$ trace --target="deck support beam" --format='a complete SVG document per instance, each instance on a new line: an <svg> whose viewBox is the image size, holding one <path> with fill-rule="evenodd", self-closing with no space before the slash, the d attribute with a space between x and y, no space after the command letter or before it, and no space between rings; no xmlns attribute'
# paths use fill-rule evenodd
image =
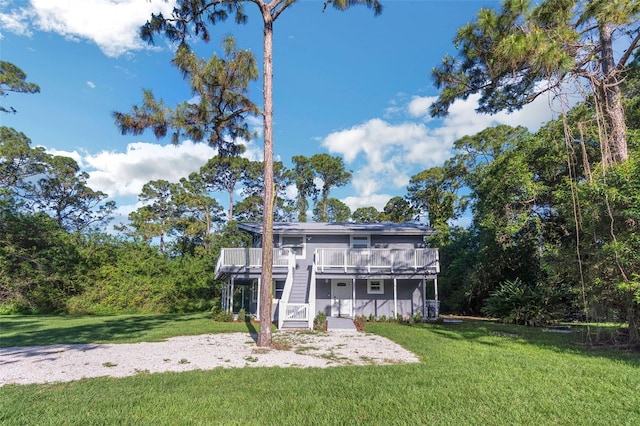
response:
<svg viewBox="0 0 640 426"><path fill-rule="evenodd" d="M354 319L356 310L355 311L356 297L356 279L354 278L352 278L352 300L351 315Z"/></svg>
<svg viewBox="0 0 640 426"><path fill-rule="evenodd" d="M257 294L260 295L261 287L261 279L262 278L258 277L257 282ZM260 320L260 305L259 300L257 304L256 315L256 319Z"/></svg>
<svg viewBox="0 0 640 426"><path fill-rule="evenodd" d="M393 285L394 303L394 315L397 319L398 312L397 299L397 278L394 277L393 281Z"/></svg>
<svg viewBox="0 0 640 426"><path fill-rule="evenodd" d="M435 304L435 315L437 319L439 316L439 309L438 286L438 280L436 275L434 278L434 288L435 296L434 294Z"/></svg>
<svg viewBox="0 0 640 426"><path fill-rule="evenodd" d="M427 305L426 284L426 277L422 277L422 314L423 320L426 320L427 316Z"/></svg>

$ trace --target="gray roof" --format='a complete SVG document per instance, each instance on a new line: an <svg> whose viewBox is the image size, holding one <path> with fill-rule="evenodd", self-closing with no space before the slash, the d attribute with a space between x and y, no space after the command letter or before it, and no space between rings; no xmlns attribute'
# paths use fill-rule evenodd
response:
<svg viewBox="0 0 640 426"><path fill-rule="evenodd" d="M343 234L412 235L431 235L437 233L434 229L425 224L417 222L391 223L393 222L375 223L351 223L347 222L337 223L303 222L277 222L273 224L273 231L277 234L303 234L307 235L318 234L332 234L330 235ZM238 223L240 229L256 234L262 234L262 223L254 222L249 223Z"/></svg>

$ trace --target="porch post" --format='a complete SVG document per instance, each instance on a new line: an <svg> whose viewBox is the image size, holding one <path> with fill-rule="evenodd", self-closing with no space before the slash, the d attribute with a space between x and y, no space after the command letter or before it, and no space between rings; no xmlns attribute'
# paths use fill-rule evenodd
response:
<svg viewBox="0 0 640 426"><path fill-rule="evenodd" d="M235 281L233 277L231 280L231 287L229 297L229 302L230 300L229 307L229 312L233 313L233 305L234 291Z"/></svg>
<svg viewBox="0 0 640 426"><path fill-rule="evenodd" d="M422 302L423 313L422 311L423 316L423 320L427 320L427 305L426 284L426 277L422 277Z"/></svg>
<svg viewBox="0 0 640 426"><path fill-rule="evenodd" d="M394 277L393 281L394 287L393 285L394 297L394 315L397 319L398 312L397 307L397 278Z"/></svg>
<svg viewBox="0 0 640 426"><path fill-rule="evenodd" d="M356 290L356 279L352 277L352 315L350 316L355 317L355 310Z"/></svg>
<svg viewBox="0 0 640 426"><path fill-rule="evenodd" d="M439 316L438 288L438 286L437 275L434 279L435 305L435 313L437 319Z"/></svg>
<svg viewBox="0 0 640 426"><path fill-rule="evenodd" d="M223 312L226 312L227 308L227 301L226 303L227 291L228 284L229 283L225 282L222 287L221 296L221 308Z"/></svg>
<svg viewBox="0 0 640 426"><path fill-rule="evenodd" d="M245 308L244 304L245 296L245 290L246 286L244 284L241 289L242 294L241 297L241 309L243 309Z"/></svg>
<svg viewBox="0 0 640 426"><path fill-rule="evenodd" d="M261 279L262 278L258 277L257 282L257 294L260 295L261 293ZM260 308L259 297L258 300L256 312L256 318L259 319L260 319Z"/></svg>

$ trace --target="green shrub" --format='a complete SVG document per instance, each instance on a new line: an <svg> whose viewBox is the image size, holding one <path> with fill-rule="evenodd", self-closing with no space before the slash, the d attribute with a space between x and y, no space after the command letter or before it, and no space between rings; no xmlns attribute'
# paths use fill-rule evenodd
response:
<svg viewBox="0 0 640 426"><path fill-rule="evenodd" d="M549 293L549 286L527 284L518 278L514 280L501 283L497 290L491 293L482 311L487 315L501 319L504 323L509 323L532 326L540 326L551 322L556 319L558 309L554 300L558 300Z"/></svg>
<svg viewBox="0 0 640 426"><path fill-rule="evenodd" d="M213 320L219 322L233 322L233 313L226 311L221 311L221 310L216 312L213 316Z"/></svg>
<svg viewBox="0 0 640 426"><path fill-rule="evenodd" d="M240 309L238 313L238 318L237 316L238 321L243 322L247 320L246 312L245 309Z"/></svg>
<svg viewBox="0 0 640 426"><path fill-rule="evenodd" d="M23 301L12 301L7 303L0 305L0 315L18 315L33 314L32 309L28 305L28 304Z"/></svg>
<svg viewBox="0 0 640 426"><path fill-rule="evenodd" d="M325 331L326 329L327 318L325 313L323 312L318 312L318 313L314 319L314 330L321 331Z"/></svg>
<svg viewBox="0 0 640 426"><path fill-rule="evenodd" d="M354 319L354 324L357 330L358 331L363 332L365 331L366 323L366 318L363 314L362 316L355 316Z"/></svg>

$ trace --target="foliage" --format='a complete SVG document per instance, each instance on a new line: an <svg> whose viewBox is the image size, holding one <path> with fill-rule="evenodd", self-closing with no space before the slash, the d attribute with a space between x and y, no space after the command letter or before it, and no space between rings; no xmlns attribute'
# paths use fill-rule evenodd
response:
<svg viewBox="0 0 640 426"><path fill-rule="evenodd" d="M313 221L339 222L346 222L349 218L351 214L349 207L340 200L333 198L329 198L326 200L319 200L313 211Z"/></svg>
<svg viewBox="0 0 640 426"><path fill-rule="evenodd" d="M88 173L80 171L79 165L72 158L48 155L42 147L30 148L31 141L26 135L6 127L0 127L0 202L8 203L13 210L28 213L45 213L57 221L60 226L69 231L89 232L98 225L105 225L109 221L116 204L112 201L103 202L108 195L92 189L87 185Z"/></svg>
<svg viewBox="0 0 640 426"><path fill-rule="evenodd" d="M320 313L319 311L314 319L313 325L313 329L317 331L326 331L327 322L327 318L325 313L320 311Z"/></svg>
<svg viewBox="0 0 640 426"><path fill-rule="evenodd" d="M292 177L297 191L296 200L296 207L298 214L298 222L307 222L308 197L316 198L317 188L315 187L314 180L315 175L309 158L301 155L292 156L292 161L294 166L291 172L293 176Z"/></svg>
<svg viewBox="0 0 640 426"><path fill-rule="evenodd" d="M68 311L73 314L161 313L180 312L188 312L208 310L216 290L213 280L212 262L205 257L186 256L177 258L169 258L161 254L146 244L122 242L112 242L113 246L109 247L105 244L95 250L109 250L108 259L100 263L99 267L86 271L86 285L83 293L70 299L68 303Z"/></svg>
<svg viewBox="0 0 640 426"><path fill-rule="evenodd" d="M263 219L263 211L264 207L263 203L265 191L265 182L263 172L263 162L251 162L248 163L242 177L242 182L243 186L242 193L244 199L236 204L236 212L233 218L238 221L259 221ZM273 162L273 170L274 210L273 214L276 221L290 221L293 209L293 204L288 198L286 194L291 181L291 175L289 171L280 160Z"/></svg>
<svg viewBox="0 0 640 426"><path fill-rule="evenodd" d="M362 315L360 316L355 316L353 320L355 328L356 327L357 332L364 332L366 328L366 324L367 320L366 316Z"/></svg>
<svg viewBox="0 0 640 426"><path fill-rule="evenodd" d="M9 95L7 92L24 93L39 93L40 89L37 84L25 81L27 77L23 70L11 63L6 61L0 61L0 97ZM17 111L12 107L7 107L0 105L0 112L11 113L16 113Z"/></svg>
<svg viewBox="0 0 640 426"><path fill-rule="evenodd" d="M508 323L531 326L539 326L549 324L553 319L557 317L559 311L556 300L555 305L550 299L554 296L546 294L553 289L542 285L535 285L527 284L518 278L514 279L516 280L503 282L496 290L492 292L486 302L483 312L492 317L500 318L504 322Z"/></svg>
<svg viewBox="0 0 640 426"><path fill-rule="evenodd" d="M589 89L601 107L599 112L603 118L602 161L606 166L627 159L626 129L621 96L622 72L640 42L639 37L633 36L640 9L637 2L591 0L583 2L571 1L541 1L532 6L530 1L503 0L501 10L481 9L476 19L458 29L454 43L460 54L457 58L447 55L433 71L433 79L440 90L439 99L430 106L432 116L445 116L453 102L458 99L467 99L470 95L479 94L478 111L485 113L517 110L545 93L562 92L570 81L576 78L585 79ZM624 53L614 62L614 41Z"/></svg>
<svg viewBox="0 0 640 426"><path fill-rule="evenodd" d="M55 221L43 214L29 215L4 210L0 210L0 303L8 313L56 312L64 310L67 298L81 291L81 284L76 275L80 259L75 237L66 233Z"/></svg>
<svg viewBox="0 0 640 426"><path fill-rule="evenodd" d="M299 155L293 157L294 168L291 172L292 180L296 187L297 193L295 202L298 218L302 222L306 221L308 202L307 198L312 197L315 203L313 209L314 221L327 222L346 221L351 213L347 212L348 207L338 200L329 198L330 191L334 188L346 185L351 179L352 173L346 170L342 159L328 154L316 154L309 158ZM317 182L321 183L320 189L316 187Z"/></svg>
<svg viewBox="0 0 640 426"><path fill-rule="evenodd" d="M89 230L95 224L107 224L115 207L115 201L101 202L108 197L105 193L91 189L86 183L89 177L88 173L80 171L79 165L72 158L57 156L53 156L48 159L44 174L33 187L33 193L25 196L29 199L28 204L37 211L47 213L57 221L60 226L67 230L80 232Z"/></svg>
<svg viewBox="0 0 640 426"><path fill-rule="evenodd" d="M464 209L464 206L457 195L462 183L459 177L461 170L457 168L449 166L450 167L434 167L423 171L411 177L407 190L407 197L414 209L420 212L424 212L428 213L430 227L431 226L435 228L444 226L450 221L458 218Z"/></svg>
<svg viewBox="0 0 640 426"><path fill-rule="evenodd" d="M404 198L397 196L392 198L386 203L382 213L382 221L386 221L390 222L399 223L412 221L417 213L416 209Z"/></svg>
<svg viewBox="0 0 640 426"><path fill-rule="evenodd" d="M356 223L378 223L382 221L382 214L375 207L369 206L371 207L360 207L355 210L351 215L351 219Z"/></svg>
<svg viewBox="0 0 640 426"><path fill-rule="evenodd" d="M345 170L344 164L342 158L331 156L327 154L315 154L310 159L310 164L316 176L322 183L316 202L316 207L318 210L317 221L326 222L330 221L329 214L330 205L329 200L329 194L331 189L335 187L340 187L345 185L351 180L352 172Z"/></svg>
<svg viewBox="0 0 640 426"><path fill-rule="evenodd" d="M217 310L213 315L213 320L217 322L233 322L233 313L228 311Z"/></svg>
<svg viewBox="0 0 640 426"><path fill-rule="evenodd" d="M238 321L244 322L244 321L248 320L245 309L244 310L243 308L238 311Z"/></svg>
<svg viewBox="0 0 640 426"><path fill-rule="evenodd" d="M184 43L180 44L172 62L189 82L192 94L197 96L198 102L185 101L173 108L167 107L162 100L156 100L151 90L144 90L142 106L133 106L130 113L113 112L113 117L122 134L141 135L146 129L151 129L157 138L165 137L169 129L173 129L172 140L176 144L186 138L198 142L203 141L216 148L226 156L239 154L237 140L241 138L248 139L252 136L245 121L248 116L259 115L259 110L247 96L249 84L257 78L258 74L255 58L250 51L237 49L234 41L230 36L223 41L224 58L215 54L207 61L197 57Z"/></svg>

